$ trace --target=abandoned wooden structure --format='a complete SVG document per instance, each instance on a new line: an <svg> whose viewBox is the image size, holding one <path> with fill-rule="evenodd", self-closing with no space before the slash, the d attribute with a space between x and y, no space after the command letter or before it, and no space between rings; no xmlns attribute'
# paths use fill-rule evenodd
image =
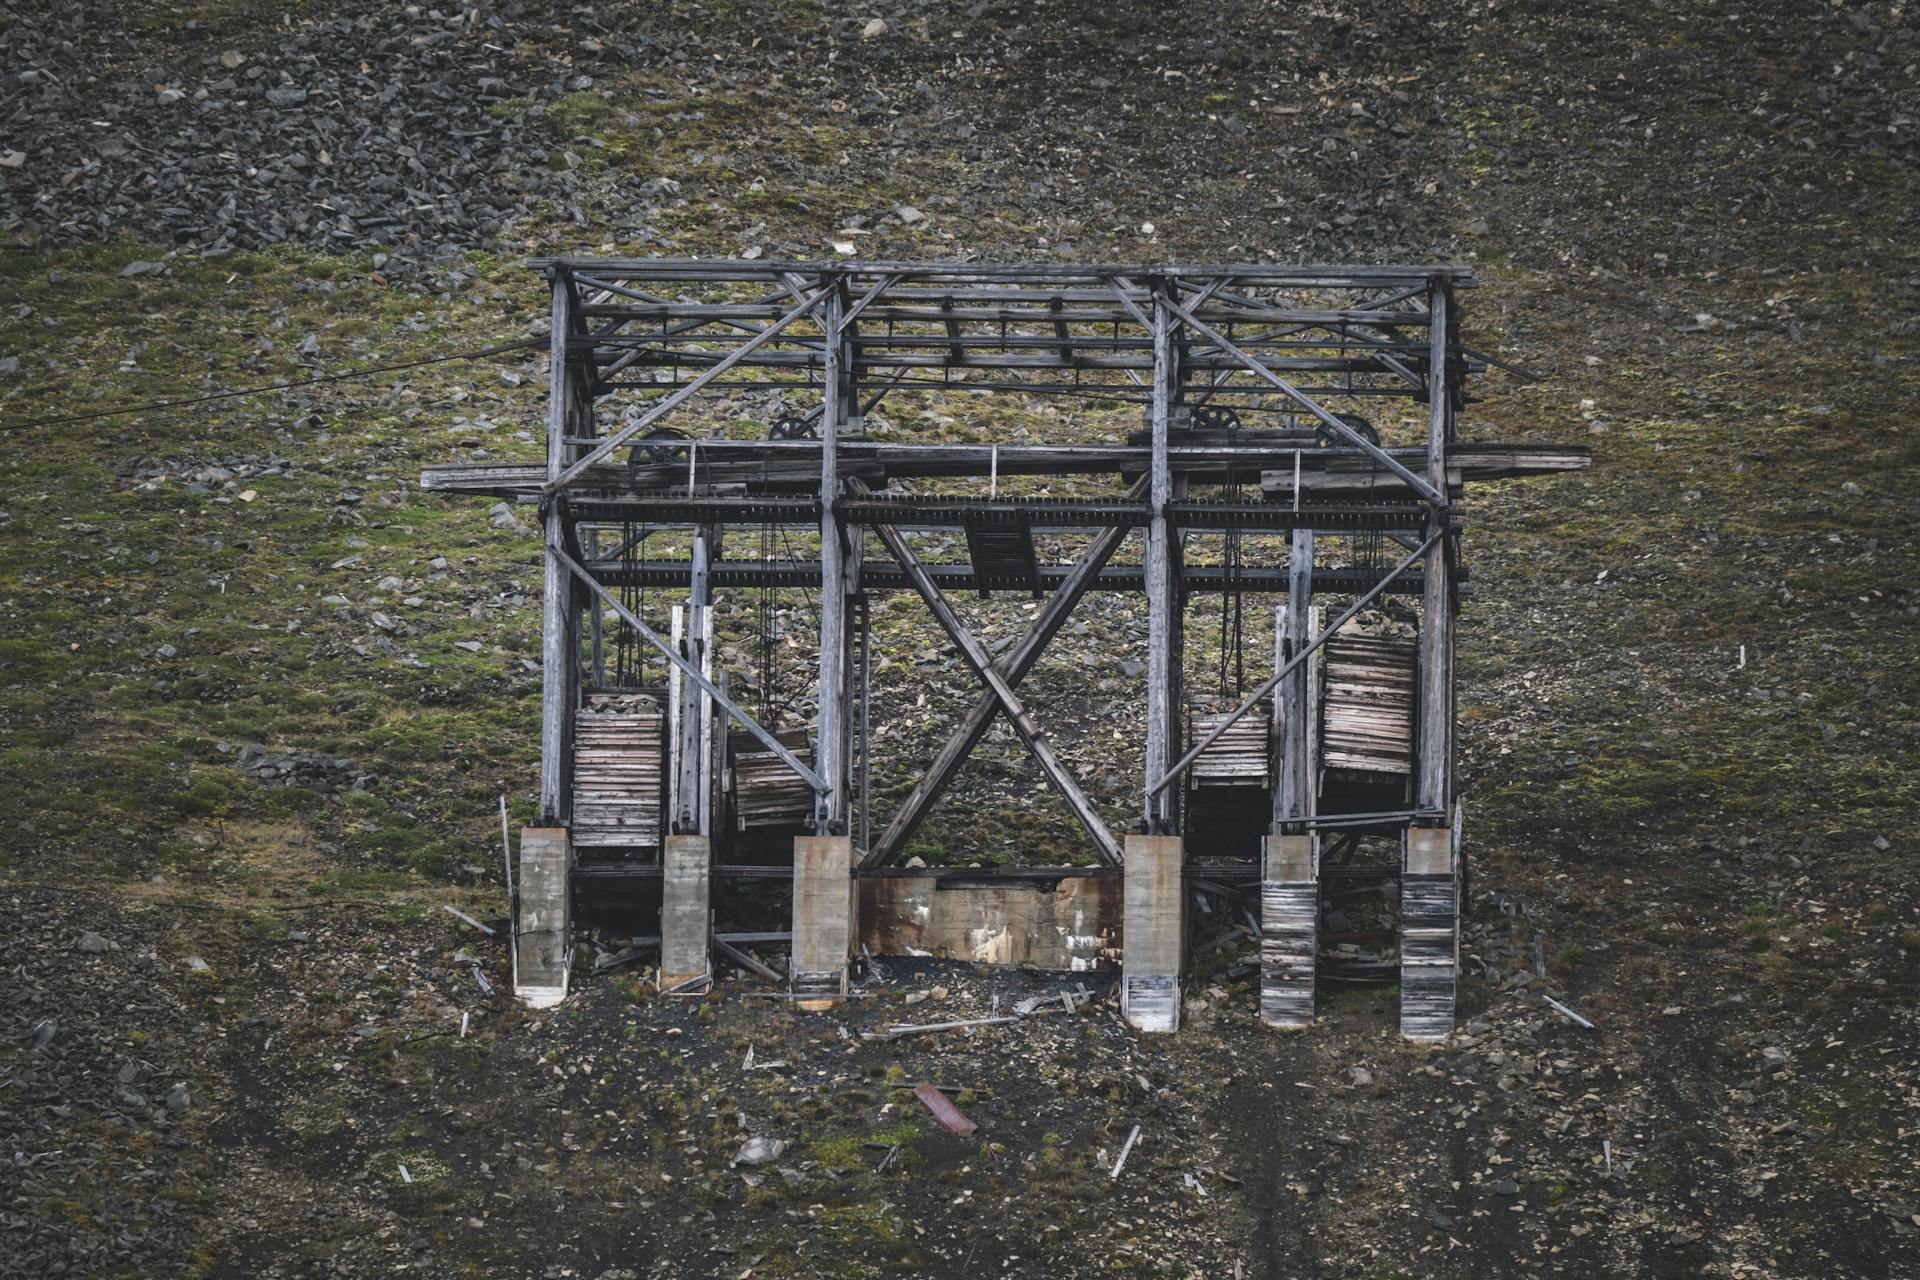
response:
<svg viewBox="0 0 1920 1280"><path fill-rule="evenodd" d="M423 487L537 504L545 545L541 816L522 836L517 953L522 996L544 1002L565 993L574 920L622 915L660 940L662 988L694 989L746 943L787 945L791 990L807 1005L843 996L854 956L909 953L1074 969L1119 964L1126 1017L1142 1029L1174 1030L1197 899L1258 910L1262 1017L1280 1027L1311 1022L1324 883L1345 873L1399 884L1402 1031L1431 1038L1451 1030L1461 904L1452 671L1465 485L1587 466L1583 448L1470 443L1456 434L1467 381L1489 361L1459 342L1460 297L1472 275L1456 267L1138 266L553 258L533 263L552 284L551 395L544 462L472 461L428 468ZM1023 699L1022 682L1090 591L1145 594L1144 775L1121 831L1060 757ZM905 845L998 717L1004 717L1085 833L1089 856L1072 867L903 866ZM874 593L914 591L979 684L978 695L902 802L875 814L868 785ZM884 402L938 392L1138 406L1129 431L1096 443L974 431L965 441L866 430ZM812 591L811 678L788 705L716 658L715 600L784 588ZM1185 601L1209 593L1280 600L1270 657L1235 630L1222 644L1266 674L1225 703L1199 710L1186 696ZM1045 600L1024 639L994 655L953 608L961 591L1018 593ZM923 560L929 532L964 535L965 562ZM1054 563L1035 539L1067 531L1084 540L1071 563ZM1398 849L1390 863L1360 864L1361 847ZM1012 478L1053 477L1049 497ZM725 397L725 424L700 413Z"/></svg>

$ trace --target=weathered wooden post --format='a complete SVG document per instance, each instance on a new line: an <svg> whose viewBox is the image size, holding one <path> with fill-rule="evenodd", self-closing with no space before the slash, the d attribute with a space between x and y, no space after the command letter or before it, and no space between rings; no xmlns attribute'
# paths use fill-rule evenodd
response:
<svg viewBox="0 0 1920 1280"><path fill-rule="evenodd" d="M843 490L838 467L839 438L848 410L844 318L846 307L844 281L822 281L831 285L818 307L819 323L825 340L820 461L820 627L817 672L816 762L824 787L815 797L815 834L795 840L793 886L791 979L802 1008L817 1008L844 995L854 930L851 838L847 831L846 695L847 691L847 553L844 528L836 506Z"/></svg>
<svg viewBox="0 0 1920 1280"><path fill-rule="evenodd" d="M1279 757L1276 770L1273 828L1264 843L1261 888L1261 1018L1269 1025L1293 1029L1313 1023L1319 902L1317 838L1301 820L1313 814L1317 773L1313 747L1312 664L1301 662L1279 686ZM1291 537L1288 602L1277 621L1277 663L1284 663L1309 642L1315 610L1311 606L1314 546L1312 529L1295 529Z"/></svg>
<svg viewBox="0 0 1920 1280"><path fill-rule="evenodd" d="M1452 1032L1458 963L1459 871L1447 819L1452 797L1452 575L1447 536L1434 542L1425 560L1419 660L1420 701L1416 809L1429 816L1407 829L1401 892L1401 1030L1410 1039L1443 1039ZM1428 505L1428 536L1445 530L1452 514L1448 498L1447 452L1452 432L1453 393L1450 362L1450 288L1443 278L1429 281L1428 437L1426 479L1441 496Z"/></svg>

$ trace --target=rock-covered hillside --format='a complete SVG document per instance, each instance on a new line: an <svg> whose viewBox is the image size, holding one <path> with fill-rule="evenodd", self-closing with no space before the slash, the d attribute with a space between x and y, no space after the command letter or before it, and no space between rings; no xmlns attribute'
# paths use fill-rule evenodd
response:
<svg viewBox="0 0 1920 1280"><path fill-rule="evenodd" d="M1035 4L389 5L18 3L0 30L0 802L13 836L0 850L0 1275L1084 1276L1899 1276L1920 1239L1916 764L1920 764L1916 321L1916 19L1905 3ZM1439 1050L1400 1044L1386 988L1330 989L1311 1033L1274 1038L1231 954L1210 957L1173 1041L1124 1034L1101 981L1090 1004L975 1033L869 1043L840 1029L979 1015L1062 985L1037 975L891 963L847 1014L812 1020L743 993L696 1005L660 999L633 967L592 976L555 1016L511 1007L500 945L440 910L500 915L495 797L527 817L535 767L538 550L513 510L420 495L422 463L537 454L543 371L529 352L71 424L38 420L436 356L539 334L545 309L521 258L557 250L817 258L850 243L865 257L1470 262L1469 341L1545 378L1488 377L1465 425L1474 437L1591 443L1594 472L1477 498L1460 668L1474 889L1461 1034ZM1138 621L1115 602L1032 677L1062 752L1093 774ZM1004 741L946 814L961 854L1017 820L1038 850L1067 838ZM902 762L969 683L904 601L885 621L926 648L889 678L926 696L899 718ZM965 1142L940 1132L901 1086L936 1080L982 1127ZM978 613L989 633L1023 616L1004 601Z"/></svg>

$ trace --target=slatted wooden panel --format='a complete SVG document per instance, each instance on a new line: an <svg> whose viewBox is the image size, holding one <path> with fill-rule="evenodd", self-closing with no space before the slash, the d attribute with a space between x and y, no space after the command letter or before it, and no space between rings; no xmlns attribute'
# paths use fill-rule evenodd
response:
<svg viewBox="0 0 1920 1280"><path fill-rule="evenodd" d="M595 694L575 713L572 840L575 847L660 847L665 759L664 715L652 698L637 695Z"/></svg>
<svg viewBox="0 0 1920 1280"><path fill-rule="evenodd" d="M1309 880L1294 882L1264 881L1261 887L1261 1017L1267 1024L1277 1026L1309 1026L1314 1020L1314 985L1317 955L1318 883Z"/></svg>
<svg viewBox="0 0 1920 1280"><path fill-rule="evenodd" d="M1191 785L1196 788L1221 786L1263 788L1271 786L1272 716L1269 704L1264 703L1255 707L1233 724L1189 766ZM1224 713L1194 714L1191 719L1190 742L1201 742L1228 718Z"/></svg>
<svg viewBox="0 0 1920 1280"><path fill-rule="evenodd" d="M1401 1029L1404 1036L1417 1039L1445 1039L1453 1030L1458 957L1458 887L1455 875L1403 875L1401 887Z"/></svg>
<svg viewBox="0 0 1920 1280"><path fill-rule="evenodd" d="M1413 761L1413 733L1417 646L1413 639L1362 633L1350 625L1325 643L1322 750L1324 766L1390 774L1410 774Z"/></svg>
<svg viewBox="0 0 1920 1280"><path fill-rule="evenodd" d="M733 789L734 822L740 831L758 828L798 826L812 820L814 801L812 788L771 751L762 749L758 740L737 732L732 741L732 762L729 775ZM808 766L814 764L809 732L804 726L777 729L774 736Z"/></svg>

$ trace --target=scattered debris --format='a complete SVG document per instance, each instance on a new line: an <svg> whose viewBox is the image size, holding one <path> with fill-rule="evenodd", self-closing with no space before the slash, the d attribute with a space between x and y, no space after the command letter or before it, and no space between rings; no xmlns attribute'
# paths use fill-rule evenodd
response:
<svg viewBox="0 0 1920 1280"><path fill-rule="evenodd" d="M1549 1005L1582 1027L1589 1029L1596 1029L1595 1024L1552 997L1543 994L1542 999Z"/></svg>
<svg viewBox="0 0 1920 1280"><path fill-rule="evenodd" d="M444 904L443 910L457 919L475 929L489 936L497 936L496 930L449 904Z"/></svg>
<svg viewBox="0 0 1920 1280"><path fill-rule="evenodd" d="M768 1164L777 1159L786 1148L787 1143L781 1139L755 1136L747 1139L733 1159L733 1165L755 1167Z"/></svg>
<svg viewBox="0 0 1920 1280"><path fill-rule="evenodd" d="M944 1128L958 1136L969 1136L976 1132L978 1126L968 1118L932 1083L924 1082L914 1086L913 1093Z"/></svg>
<svg viewBox="0 0 1920 1280"><path fill-rule="evenodd" d="M1117 1180L1139 1136L1141 1129L1140 1124L1135 1124L1132 1129L1115 1162L1109 1174L1111 1182Z"/></svg>

